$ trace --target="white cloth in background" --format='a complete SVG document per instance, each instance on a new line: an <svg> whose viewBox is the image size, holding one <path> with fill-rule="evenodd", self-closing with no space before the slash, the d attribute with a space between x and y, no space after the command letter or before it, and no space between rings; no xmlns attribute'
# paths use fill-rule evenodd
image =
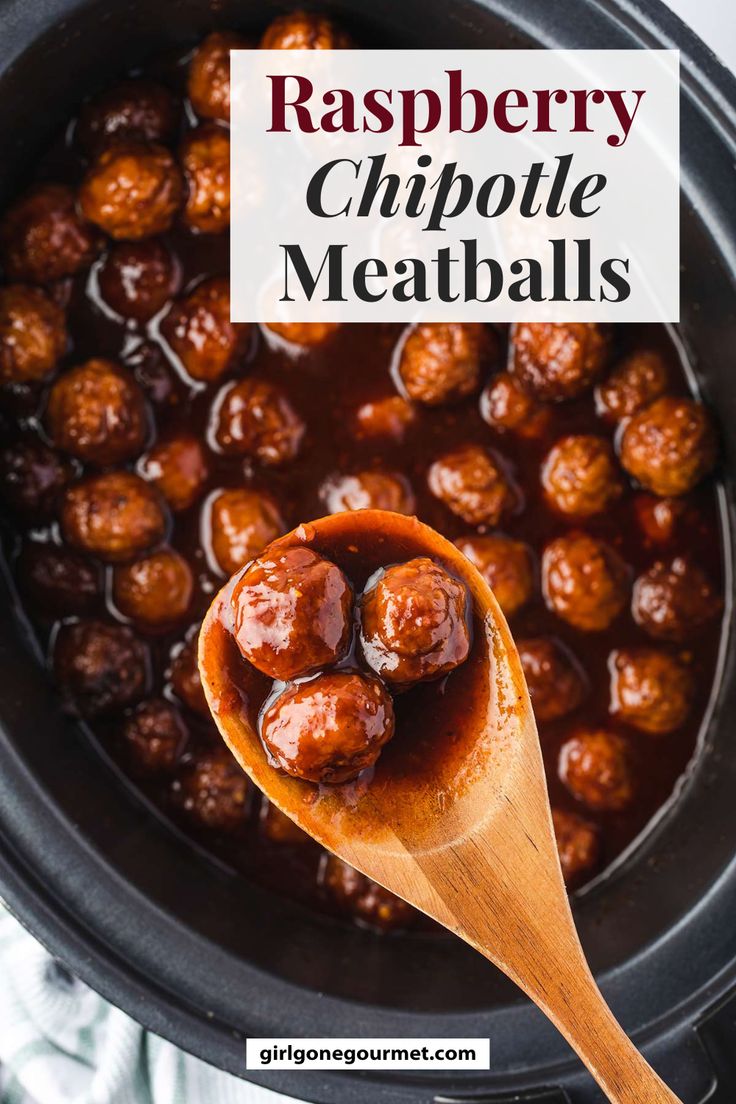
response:
<svg viewBox="0 0 736 1104"><path fill-rule="evenodd" d="M147 1031L68 973L0 906L0 1104L292 1104L292 1099L237 1079L185 1053Z"/></svg>

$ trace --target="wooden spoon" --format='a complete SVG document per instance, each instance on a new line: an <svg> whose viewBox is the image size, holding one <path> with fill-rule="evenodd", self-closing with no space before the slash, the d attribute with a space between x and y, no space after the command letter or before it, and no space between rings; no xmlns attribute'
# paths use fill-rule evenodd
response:
<svg viewBox="0 0 736 1104"><path fill-rule="evenodd" d="M512 978L552 1020L614 1104L661 1104L678 1101L628 1039L607 1006L587 965L573 922L557 854L537 730L517 650L494 594L476 569L455 546L417 519L382 511L367 510L332 515L301 526L270 547L305 544L339 563L350 577L417 555L428 555L465 582L473 602L474 640L471 658L446 681L463 695L461 738L454 734L440 754L401 752L401 730L383 752L370 781L337 787L317 787L279 772L268 763L243 680L244 666L228 628L232 579L213 601L200 633L199 664L206 697L223 739L259 790L322 845L468 942Z"/></svg>

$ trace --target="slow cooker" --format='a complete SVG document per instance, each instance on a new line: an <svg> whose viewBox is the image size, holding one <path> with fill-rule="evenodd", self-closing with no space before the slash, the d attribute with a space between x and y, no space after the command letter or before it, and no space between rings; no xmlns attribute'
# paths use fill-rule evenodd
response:
<svg viewBox="0 0 736 1104"><path fill-rule="evenodd" d="M0 774L0 889L10 909L72 971L144 1025L223 1069L319 1104L402 1104L417 1100L572 1103L602 1099L562 1039L510 983L469 948L439 935L381 937L344 926L253 886L199 850L156 814L73 722L63 718L11 591L3 581L0 627ZM731 745L736 696L729 607L726 614L718 677L701 738L701 752L679 795L636 848L574 903L581 936L612 1008L646 1055L686 1104L732 1101L736 1090L736 819L733 814L736 761ZM727 595L732 592L736 399L731 374L736 335L736 82L694 36L656 0L454 0L439 4L432 0L336 0L328 9L367 43L379 39L410 47L680 48L682 67L682 320L678 331L695 367L696 384L719 415L724 441L721 505L727 550ZM74 107L91 91L162 47L191 43L215 26L254 30L279 11L275 4L218 0L123 0L2 0L0 6L0 145L4 153L0 203L21 187L37 157ZM253 1076L245 1070L244 1036L298 1036L491 1037L492 1070L485 1074L263 1072Z"/></svg>

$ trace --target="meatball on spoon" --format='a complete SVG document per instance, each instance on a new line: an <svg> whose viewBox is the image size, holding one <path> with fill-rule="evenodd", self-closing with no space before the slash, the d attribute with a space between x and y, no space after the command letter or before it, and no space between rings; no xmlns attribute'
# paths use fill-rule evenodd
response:
<svg viewBox="0 0 736 1104"><path fill-rule="evenodd" d="M473 643L466 665L447 677L447 691L437 697L436 720L429 720L431 742L413 743L413 732L402 733L400 722L374 769L345 785L317 786L273 768L248 701L250 673L234 641L229 613L234 588L246 567L215 597L200 633L199 664L206 697L223 739L249 776L271 802L330 851L460 936L509 975L555 1023L614 1104L661 1104L678 1101L634 1047L609 1010L591 975L575 930L559 864L537 730L518 652L496 599L477 569L455 546L415 518L382 511L362 510L332 515L300 526L268 547L271 561L299 547L336 562L348 578L356 578L352 568L359 562L364 575L381 566L426 556L465 586L472 609Z"/></svg>

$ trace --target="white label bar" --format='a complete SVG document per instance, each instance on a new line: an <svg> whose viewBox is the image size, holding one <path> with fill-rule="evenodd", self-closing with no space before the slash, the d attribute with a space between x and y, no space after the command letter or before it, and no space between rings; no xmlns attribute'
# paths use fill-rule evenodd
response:
<svg viewBox="0 0 736 1104"><path fill-rule="evenodd" d="M250 1070L272 1069L279 1070L309 1069L314 1070L341 1070L348 1069L371 1070L490 1070L490 1040L471 1038L273 1038L251 1038L246 1041L246 1068Z"/></svg>

